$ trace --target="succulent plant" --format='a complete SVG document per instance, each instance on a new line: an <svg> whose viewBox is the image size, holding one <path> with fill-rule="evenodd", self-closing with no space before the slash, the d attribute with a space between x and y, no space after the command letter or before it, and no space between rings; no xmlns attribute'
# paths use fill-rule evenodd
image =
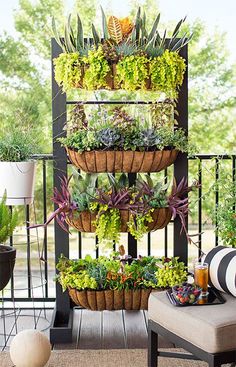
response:
<svg viewBox="0 0 236 367"><path fill-rule="evenodd" d="M157 135L156 130L152 128L150 128L140 131L140 142L141 146L146 147L151 147L159 144L160 143L160 139Z"/></svg>
<svg viewBox="0 0 236 367"><path fill-rule="evenodd" d="M121 43L120 44L115 46L115 51L116 49L117 54L120 58L123 57L132 55L137 53L138 52L138 48L135 43L131 43L130 41L125 41Z"/></svg>
<svg viewBox="0 0 236 367"><path fill-rule="evenodd" d="M99 131L97 135L97 139L106 147L108 148L116 146L121 137L117 129L115 128L104 128Z"/></svg>

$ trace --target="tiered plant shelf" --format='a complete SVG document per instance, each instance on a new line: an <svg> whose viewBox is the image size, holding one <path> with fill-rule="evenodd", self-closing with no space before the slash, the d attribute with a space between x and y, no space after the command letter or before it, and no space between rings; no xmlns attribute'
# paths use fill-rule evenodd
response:
<svg viewBox="0 0 236 367"><path fill-rule="evenodd" d="M67 175L67 154L72 164L83 171L90 173L102 173L107 172L114 173L123 172L128 173L130 187L135 184L137 172L159 172L174 164L174 175L178 184L183 177L188 177L188 171L187 154L174 147L164 147L160 150L146 151L115 149L100 150L95 148L87 151L81 151L75 147L68 145L65 150L57 140L58 136L66 138L64 127L67 120L67 106L79 103L88 105L101 104L109 105L113 104L126 105L132 104L147 105L154 103L150 101L92 101L68 101L65 92L69 87L84 88L89 90L96 89L111 89L115 90L121 88L134 91L139 89L154 90L159 86L153 70L165 60L173 56L169 50L163 53L163 56L154 57L151 62L143 55L126 57L109 65L105 59L107 43L106 36L103 45L99 46L100 39L93 26L93 40L78 39L80 49L95 42L96 51L89 51L87 58L79 58L77 53L73 53L73 36L70 40L74 60L65 52L66 42L61 39L52 39L52 99L53 133L54 177L54 186L60 190L62 177ZM52 343L70 342L72 335L72 304L69 295L74 302L90 309L116 309L114 297L108 302L104 293L99 295L95 293L91 294L78 292L73 289L63 293L60 284L56 284L56 304L53 323L50 333ZM188 134L188 106L187 68L188 64L187 55L187 43L182 39L173 40L164 38L163 44L174 45L183 45L178 54L173 55L177 60L183 80L179 79L175 84L176 87L182 85L179 92L176 107L177 113L175 117L178 123L178 129L182 129ZM96 213L84 211L75 217L66 217L66 223L82 232L95 232L95 227L92 221L96 219ZM177 217L174 221L174 256L179 256L181 260L187 263L187 240L181 232L181 221ZM69 259L69 234L62 230L59 224L55 222L55 255L56 263L62 252ZM171 219L172 213L168 207L154 210L152 213L153 221L148 224L148 231L164 228ZM143 79L136 84L127 83L127 69L133 65L138 69L142 61ZM67 76L63 74L61 64L67 64L67 70L77 65L77 77L70 81L69 86ZM130 210L120 210L121 232L128 232L127 223L130 217ZM133 258L137 258L137 241L128 233L128 252ZM95 67L99 59L103 77L94 79ZM100 306L91 305L91 297L98 297L102 298ZM145 295L145 309L147 306L148 291ZM122 305L130 302L128 298L122 300ZM164 86L159 83L160 91L165 92ZM151 255L150 239L149 237L148 254ZM140 308L141 291L139 294L139 307L133 308ZM70 22L67 31L67 37L70 30ZM135 297L131 293L129 297ZM134 32L133 27L130 32ZM175 93L172 97L176 97Z"/></svg>

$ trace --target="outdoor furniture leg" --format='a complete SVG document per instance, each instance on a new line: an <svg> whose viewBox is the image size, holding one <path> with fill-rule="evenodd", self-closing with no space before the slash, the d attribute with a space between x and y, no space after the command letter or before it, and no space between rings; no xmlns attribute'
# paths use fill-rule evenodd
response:
<svg viewBox="0 0 236 367"><path fill-rule="evenodd" d="M148 367L157 367L158 365L158 334L154 332L151 328L148 328Z"/></svg>

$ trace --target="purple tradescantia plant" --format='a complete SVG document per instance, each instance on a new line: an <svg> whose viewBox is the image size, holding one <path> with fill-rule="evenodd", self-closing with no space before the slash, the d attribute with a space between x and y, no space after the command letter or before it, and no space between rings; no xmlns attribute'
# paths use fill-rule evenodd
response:
<svg viewBox="0 0 236 367"><path fill-rule="evenodd" d="M200 234L199 233L192 235L189 234L186 227L186 219L189 211L188 204L189 204L188 197L186 197L186 194L191 191L195 188L199 188L200 186L198 182L194 182L191 186L188 186L187 180L185 177L179 182L178 186L175 180L172 189L170 196L168 198L168 203L170 209L171 209L173 216L173 220L178 215L180 219L182 225L181 232L181 234L183 230L185 234L189 243L194 245L200 250L202 254L201 256L204 255L203 251L199 248L198 241L193 241L192 237L198 236Z"/></svg>
<svg viewBox="0 0 236 367"><path fill-rule="evenodd" d="M51 199L54 203L58 205L58 208L51 214L46 222L42 225L34 225L29 227L30 229L40 227L42 226L45 227L54 219L56 219L57 223L59 224L61 228L67 232L69 232L65 224L66 217L72 218L71 217L73 216L73 212L77 210L77 204L72 200L71 195L69 189L69 183L71 179L72 175L69 179L64 176L60 178L61 184L61 192L56 188L54 188L53 195Z"/></svg>
<svg viewBox="0 0 236 367"><path fill-rule="evenodd" d="M97 196L96 198L91 201L93 201L103 205L107 205L109 209L115 208L120 210L125 209L129 209L129 203L131 199L131 195L130 190L129 188L122 188L117 190L113 187L112 186L110 193L104 192L104 190L99 188L96 190Z"/></svg>

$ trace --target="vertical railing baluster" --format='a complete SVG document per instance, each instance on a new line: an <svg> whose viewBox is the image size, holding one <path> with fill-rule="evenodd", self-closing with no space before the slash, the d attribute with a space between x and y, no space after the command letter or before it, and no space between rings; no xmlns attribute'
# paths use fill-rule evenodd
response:
<svg viewBox="0 0 236 367"><path fill-rule="evenodd" d="M14 299L14 272L13 275L11 278L11 298ZM13 235L11 235L10 238L10 246L13 247ZM13 213L13 209L12 206L9 206L9 207L11 214Z"/></svg>
<svg viewBox="0 0 236 367"><path fill-rule="evenodd" d="M48 236L47 226L45 226L44 229L44 265L45 285L45 296L47 299L48 295ZM43 218L44 224L47 220L47 178L46 180L47 174L46 165L46 161L44 158L43 163Z"/></svg>
<svg viewBox="0 0 236 367"><path fill-rule="evenodd" d="M81 259L82 257L82 237L81 232L78 232L78 258Z"/></svg>
<svg viewBox="0 0 236 367"><path fill-rule="evenodd" d="M30 216L29 205L26 205L25 208L26 227L27 243L27 272L28 282L27 280L28 288L28 296L30 299L31 295L31 283L32 285L31 278L31 250L30 245L31 247L30 238L30 229L29 231Z"/></svg>
<svg viewBox="0 0 236 367"><path fill-rule="evenodd" d="M236 156L232 156L232 179L233 183L234 197L235 199L236 189L235 185L236 183ZM235 213L236 207L236 202L234 202L233 205L233 210Z"/></svg>
<svg viewBox="0 0 236 367"><path fill-rule="evenodd" d="M215 246L218 246L219 239L218 236L218 225L217 212L219 200L219 189L218 185L219 175L219 159L217 158L215 158L215 181L216 185L215 196L215 207L216 211L215 220Z"/></svg>
<svg viewBox="0 0 236 367"><path fill-rule="evenodd" d="M164 251L165 257L168 257L168 224L164 229ZM167 167L164 171L164 183L167 184L168 182L168 178L167 173L168 175Z"/></svg>
<svg viewBox="0 0 236 367"><path fill-rule="evenodd" d="M200 259L202 252L201 253L202 247L202 161L203 160L199 159L198 164L198 181L199 185L198 194L198 234L199 232L198 239L198 243L199 247L198 252L198 256Z"/></svg>

